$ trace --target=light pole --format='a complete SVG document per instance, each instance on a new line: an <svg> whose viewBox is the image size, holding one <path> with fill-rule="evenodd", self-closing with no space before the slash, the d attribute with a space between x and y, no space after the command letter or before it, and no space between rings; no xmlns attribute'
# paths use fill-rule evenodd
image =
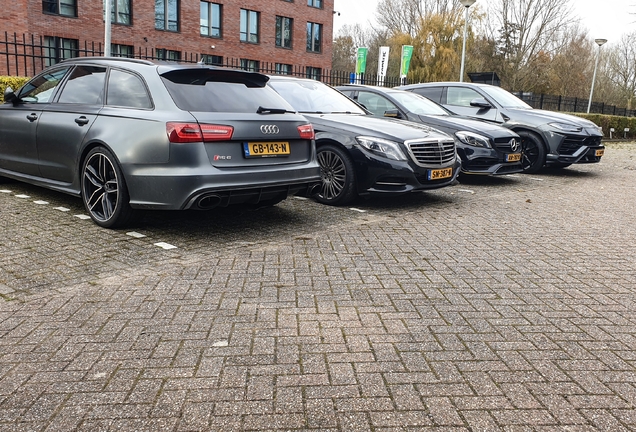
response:
<svg viewBox="0 0 636 432"><path fill-rule="evenodd" d="M587 112L589 115L593 96L595 82L600 54L600 52L602 45L606 43L608 39L595 39L596 44L599 46L596 58L595 66L594 70L592 83L590 95L588 103Z"/></svg>
<svg viewBox="0 0 636 432"><path fill-rule="evenodd" d="M468 15L468 10L477 0L460 0L460 2L465 8L465 21L463 39L462 55L461 60L460 77L459 82L463 82L464 71L465 59L466 41L467 37Z"/></svg>
<svg viewBox="0 0 636 432"><path fill-rule="evenodd" d="M111 57L111 0L104 0L103 4L104 6L105 27L104 40L104 57Z"/></svg>

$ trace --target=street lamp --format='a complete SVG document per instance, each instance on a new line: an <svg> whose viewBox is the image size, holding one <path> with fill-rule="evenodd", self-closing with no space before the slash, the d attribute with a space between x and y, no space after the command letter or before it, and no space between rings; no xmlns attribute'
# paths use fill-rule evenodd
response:
<svg viewBox="0 0 636 432"><path fill-rule="evenodd" d="M596 43L599 47L596 58L595 66L594 70L592 83L590 95L588 103L587 112L589 115L593 96L595 82L600 54L601 46L607 42L607 39L595 39Z"/></svg>
<svg viewBox="0 0 636 432"><path fill-rule="evenodd" d="M468 15L468 10L477 0L460 0L460 2L465 8L465 22L464 29L463 42L461 62L460 77L459 82L463 82L464 71L465 59L466 41L467 37Z"/></svg>

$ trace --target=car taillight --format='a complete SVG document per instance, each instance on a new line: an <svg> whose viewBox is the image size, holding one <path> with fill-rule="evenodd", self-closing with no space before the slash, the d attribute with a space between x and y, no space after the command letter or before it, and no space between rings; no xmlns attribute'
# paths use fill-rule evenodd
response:
<svg viewBox="0 0 636 432"><path fill-rule="evenodd" d="M229 126L205 124L168 122L166 125L166 129L170 143L184 143L203 142L227 140L231 139L233 134L233 127Z"/></svg>
<svg viewBox="0 0 636 432"><path fill-rule="evenodd" d="M203 135L204 141L211 141L230 140L233 135L233 127L231 126L216 125L206 124L200 124Z"/></svg>
<svg viewBox="0 0 636 432"><path fill-rule="evenodd" d="M312 125L310 124L306 124L308 125L303 125L298 127L299 134L302 139L314 140L315 138L315 133Z"/></svg>

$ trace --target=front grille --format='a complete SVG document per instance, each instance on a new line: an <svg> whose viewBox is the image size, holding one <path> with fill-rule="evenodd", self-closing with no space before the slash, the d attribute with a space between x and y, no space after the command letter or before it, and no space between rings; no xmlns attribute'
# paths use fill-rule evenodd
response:
<svg viewBox="0 0 636 432"><path fill-rule="evenodd" d="M559 147L558 152L562 155L572 155L578 151L582 146L597 147L601 145L601 137L585 137L567 136L564 140Z"/></svg>
<svg viewBox="0 0 636 432"><path fill-rule="evenodd" d="M501 138L496 138L495 141L495 147L500 150L509 152L512 151L510 142L512 138L508 137L505 137Z"/></svg>
<svg viewBox="0 0 636 432"><path fill-rule="evenodd" d="M436 166L446 166L450 164L455 160L456 154L454 141L438 140L431 141L419 140L415 140L413 141L407 141L406 144L413 159L418 165L427 167Z"/></svg>

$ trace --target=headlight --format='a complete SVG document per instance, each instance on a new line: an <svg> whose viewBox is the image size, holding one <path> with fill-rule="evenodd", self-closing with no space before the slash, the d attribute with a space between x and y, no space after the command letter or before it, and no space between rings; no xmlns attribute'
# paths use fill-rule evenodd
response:
<svg viewBox="0 0 636 432"><path fill-rule="evenodd" d="M361 136L355 138L361 146L373 153L389 159L398 160L406 160L406 157L400 147L399 143L375 137Z"/></svg>
<svg viewBox="0 0 636 432"><path fill-rule="evenodd" d="M464 131L459 131L454 134L462 143L473 146L478 147L491 148L491 146L488 138L478 134L470 132Z"/></svg>
<svg viewBox="0 0 636 432"><path fill-rule="evenodd" d="M549 123L549 127L550 126L561 131L568 132L581 132L583 127L579 126L565 123L558 123L554 122L556 123Z"/></svg>

